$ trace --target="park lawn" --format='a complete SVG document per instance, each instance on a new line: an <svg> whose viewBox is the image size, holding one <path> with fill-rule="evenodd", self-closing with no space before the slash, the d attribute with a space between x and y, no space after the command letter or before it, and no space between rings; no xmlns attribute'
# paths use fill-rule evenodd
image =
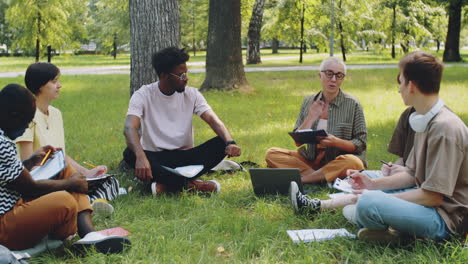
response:
<svg viewBox="0 0 468 264"><path fill-rule="evenodd" d="M246 61L245 55L246 51L242 50L244 63L245 67L275 67L319 65L323 59L330 55L327 53L318 53L313 49L308 49L308 53L304 53L303 58L303 62L299 63L299 49L282 49L276 54L272 54L270 49L265 49L261 51L262 63L245 65ZM116 66L130 66L130 58L129 54L119 54L115 60L110 55L83 55L61 54L63 55L53 57L51 62L62 69L69 68L97 67ZM392 59L389 51L384 51L379 53L359 51L352 51L347 57L347 64L397 64L399 59L404 54L398 53L396 59ZM27 66L35 61L35 57L0 57L0 72L24 72ZM190 62L195 64L190 68L204 68L204 64L206 59L206 51L197 51L195 56L190 51ZM468 50L461 49L460 52L464 61L468 61ZM339 50L335 50L335 57L343 58ZM441 58L443 54L442 50L438 53L432 52ZM46 61L47 57L42 57L40 61ZM197 63L203 62L202 66Z"/></svg>
<svg viewBox="0 0 468 264"><path fill-rule="evenodd" d="M112 202L116 210L110 219L94 218L98 228L123 227L131 232L132 249L122 254L108 256L91 252L87 257L74 257L66 251L47 253L32 259L31 263L465 263L468 258L468 250L461 249L461 237L455 237L449 242L436 243L429 241L418 240L408 245L395 247L365 243L357 240L341 238L325 242L294 245L285 232L289 229L324 228L346 228L354 234L358 229L346 221L339 211L324 212L313 218L294 214L287 197L271 196L261 198L254 196L248 174L244 172L226 175L203 176L204 180L214 178L222 184L222 193L208 197L185 194L154 198L144 192L142 185L132 180L132 172L119 172L117 168L125 142L122 132L129 96L129 77L125 75L103 75L99 76L61 76L63 88L59 99L53 104L62 110L65 124L67 153L80 162L85 161L95 164L107 164L117 175L124 187L133 189L128 195L122 196ZM253 161L265 167L264 157L265 151L272 146L294 149L294 143L287 134L292 128L302 100L306 96L320 89L316 72L265 72L247 73L247 78L255 91L247 93L211 91L204 94L209 103L231 131L234 138L242 148L243 154L236 161ZM368 143L369 169L379 169L379 160L395 160L396 156L386 153L386 147L399 115L405 108L397 91L396 69L376 69L372 70L350 70L342 88L358 98L363 106L369 132ZM465 67L455 66L445 69L441 95L446 104L466 122L468 121L468 78ZM196 144L202 143L215 135L199 118L194 117L194 128ZM197 88L202 82L205 74L190 74L190 84ZM322 186L312 186L316 191L313 195L324 199L330 190ZM0 79L1 87L10 82L22 82L22 78Z"/></svg>

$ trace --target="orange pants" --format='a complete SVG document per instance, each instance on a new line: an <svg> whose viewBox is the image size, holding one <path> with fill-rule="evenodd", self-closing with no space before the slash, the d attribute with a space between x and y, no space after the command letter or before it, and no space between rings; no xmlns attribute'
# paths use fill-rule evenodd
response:
<svg viewBox="0 0 468 264"><path fill-rule="evenodd" d="M314 162L306 159L296 150L291 150L273 147L267 150L266 157L266 161L269 168L298 168L302 172L308 169L314 168L316 170ZM345 154L337 157L332 161L320 168L324 174L327 182L333 182L337 177L342 178L346 177L346 170L351 169L360 170L364 169L364 164L357 156L350 154Z"/></svg>
<svg viewBox="0 0 468 264"><path fill-rule="evenodd" d="M89 200L86 194L74 193L70 193L66 191L57 191L33 199L25 198L21 198L12 209L0 217L0 244L1 244L12 250L21 250L33 247L47 235L57 239L64 239L77 232L77 213L86 210L92 210ZM71 177L76 172L71 166L67 166L58 176L59 179Z"/></svg>

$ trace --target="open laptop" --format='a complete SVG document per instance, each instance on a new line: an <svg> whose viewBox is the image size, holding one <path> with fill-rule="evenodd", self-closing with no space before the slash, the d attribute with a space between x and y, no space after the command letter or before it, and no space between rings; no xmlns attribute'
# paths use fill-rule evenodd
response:
<svg viewBox="0 0 468 264"><path fill-rule="evenodd" d="M301 182L301 178L299 169L295 168L250 168L249 171L254 192L258 196L262 196L268 194L276 194L287 195L290 184L291 181L295 181L298 185L301 192L303 192L303 186Z"/></svg>

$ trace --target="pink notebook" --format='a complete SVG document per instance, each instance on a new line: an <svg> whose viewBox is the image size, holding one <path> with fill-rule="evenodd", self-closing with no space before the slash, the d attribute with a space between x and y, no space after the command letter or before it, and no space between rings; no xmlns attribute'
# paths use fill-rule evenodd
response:
<svg viewBox="0 0 468 264"><path fill-rule="evenodd" d="M103 235L110 236L127 236L131 234L130 232L121 227L116 227L108 229L97 231L97 232Z"/></svg>

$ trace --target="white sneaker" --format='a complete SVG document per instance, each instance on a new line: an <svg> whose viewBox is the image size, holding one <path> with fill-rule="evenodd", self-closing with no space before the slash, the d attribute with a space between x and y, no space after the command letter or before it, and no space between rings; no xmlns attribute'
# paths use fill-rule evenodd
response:
<svg viewBox="0 0 468 264"><path fill-rule="evenodd" d="M125 247L130 247L131 243L129 239L124 236L106 236L101 234L97 232L90 232L81 239L73 244L73 249L82 252L92 247L95 247L96 251L102 253L119 253L123 251Z"/></svg>
<svg viewBox="0 0 468 264"><path fill-rule="evenodd" d="M95 214L101 217L109 217L113 214L114 210L113 206L108 202L104 199L96 199L91 205Z"/></svg>

